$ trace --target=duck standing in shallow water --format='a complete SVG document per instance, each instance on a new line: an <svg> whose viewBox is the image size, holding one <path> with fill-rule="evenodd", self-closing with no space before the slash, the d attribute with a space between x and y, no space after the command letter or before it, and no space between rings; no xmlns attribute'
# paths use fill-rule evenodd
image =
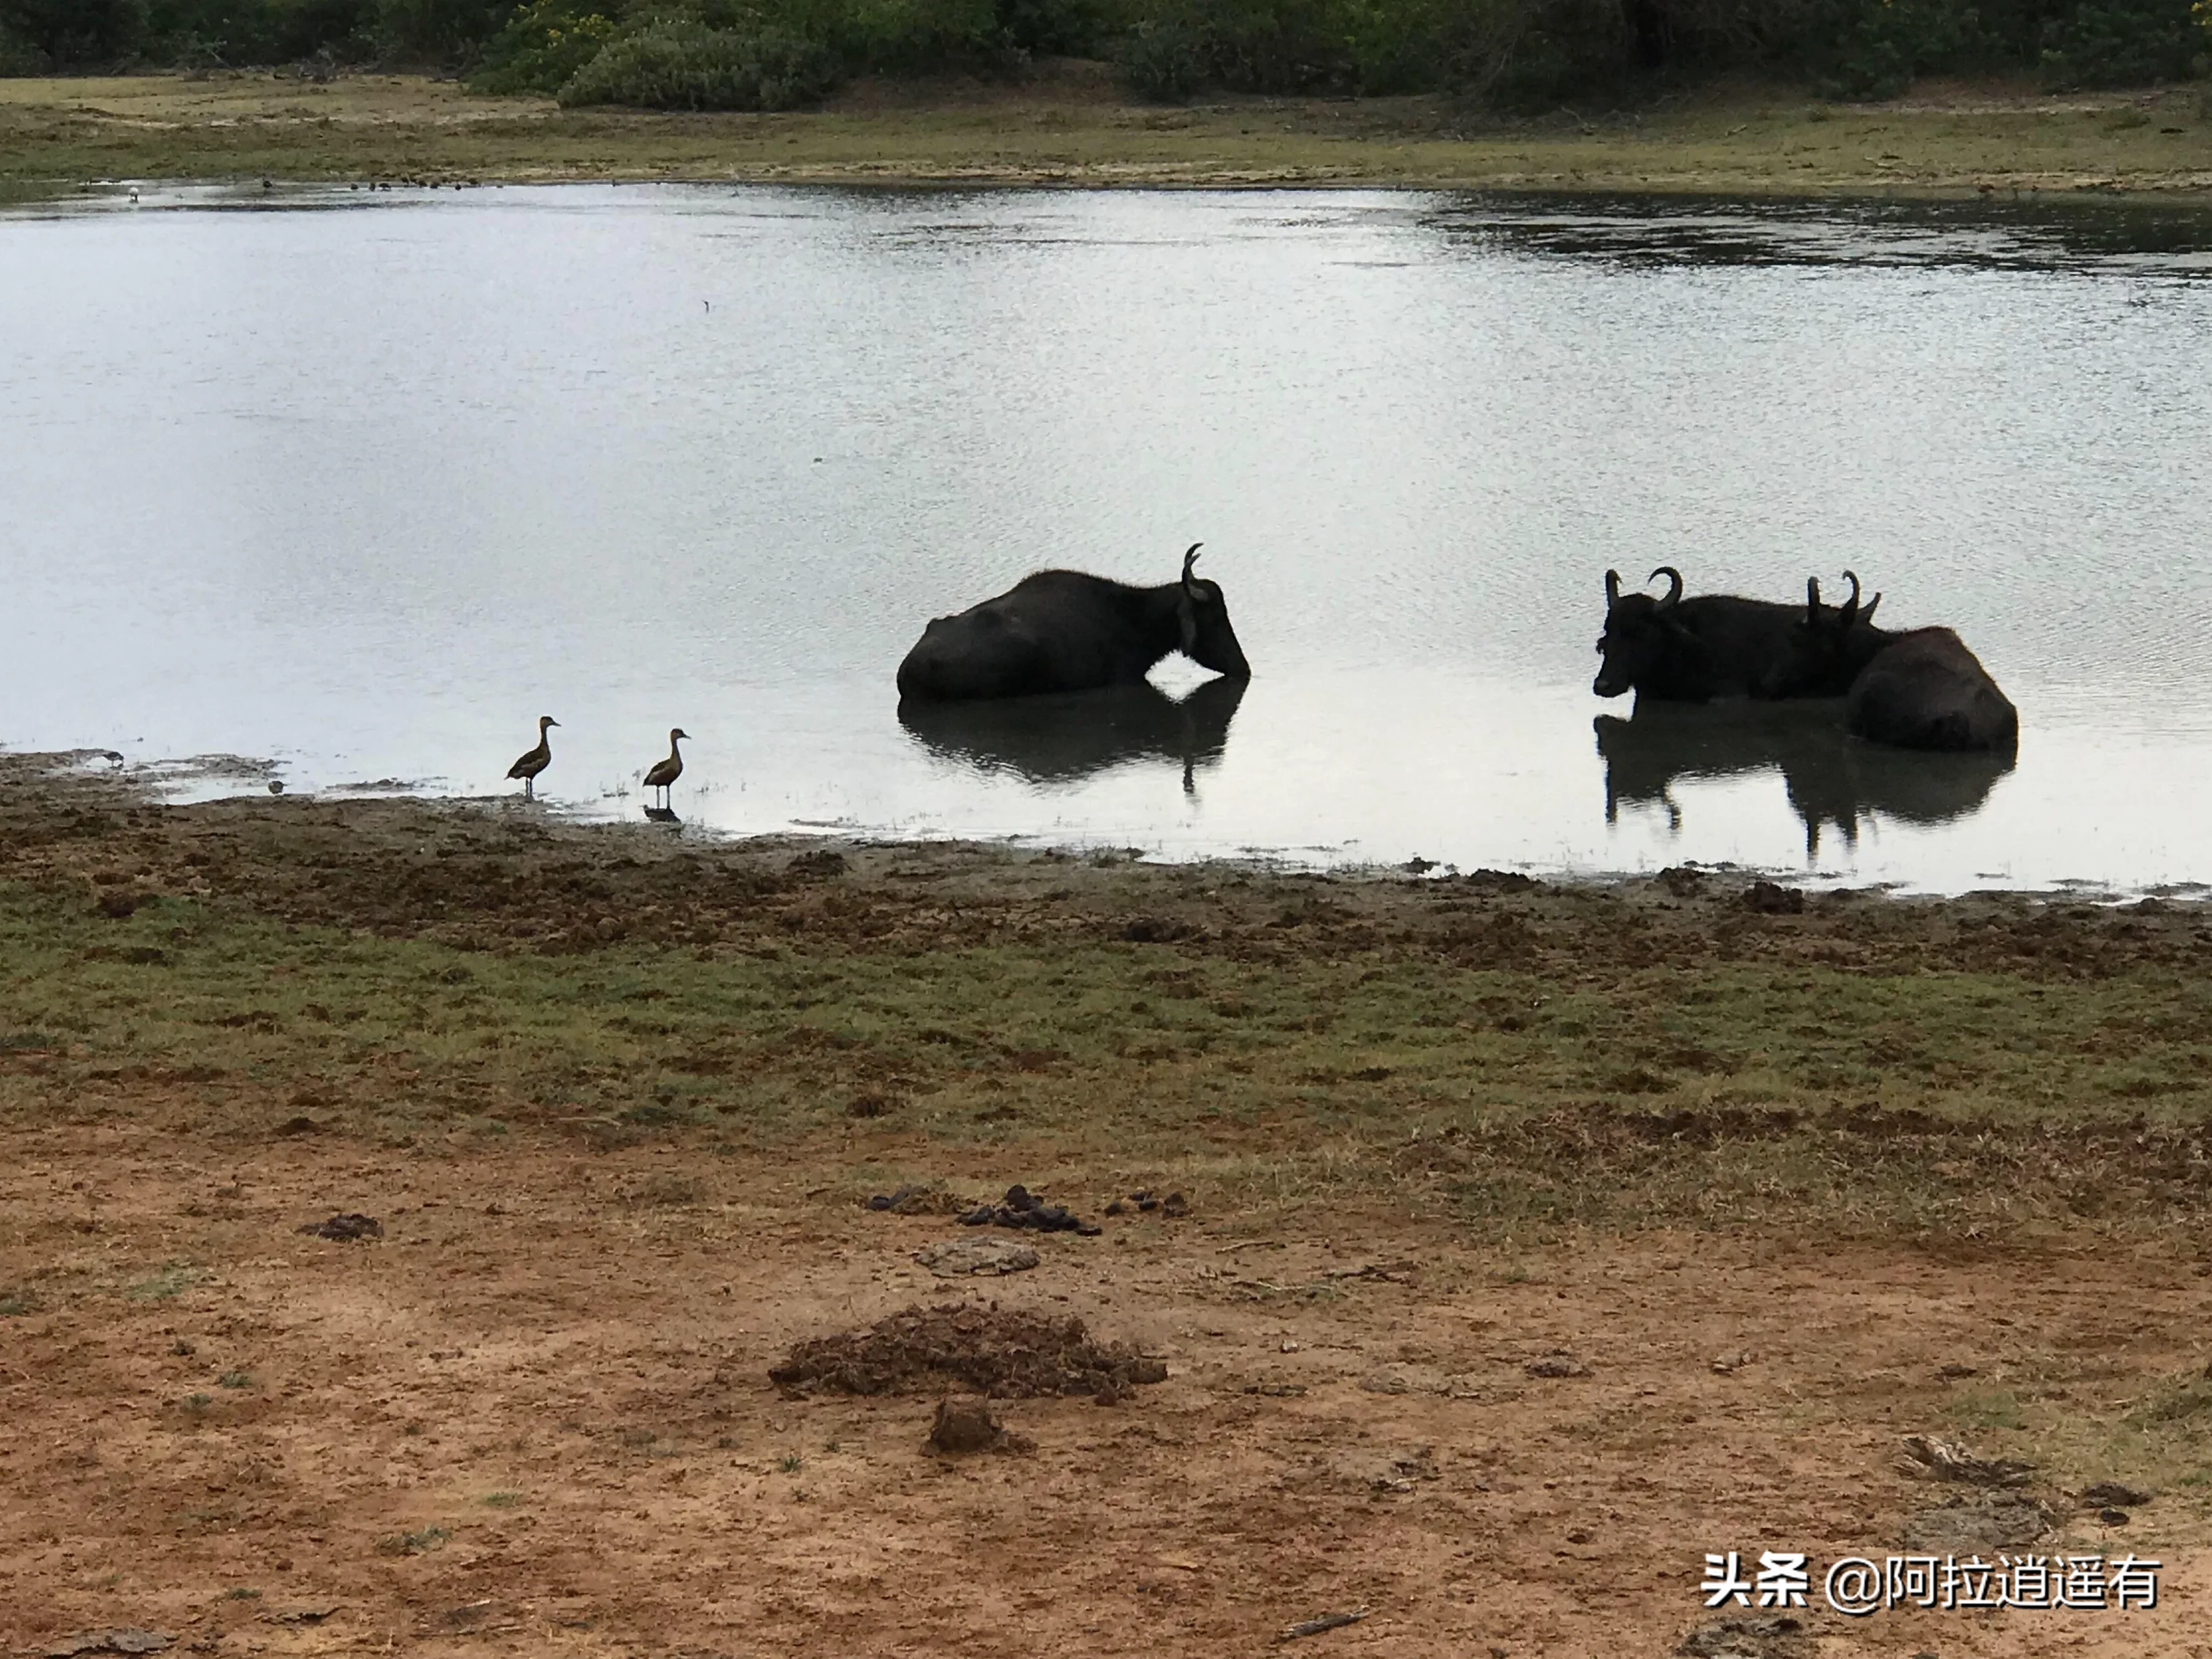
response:
<svg viewBox="0 0 2212 1659"><path fill-rule="evenodd" d="M662 805L665 809L668 804L667 791L683 773L684 764L678 745L679 739L687 739L690 735L680 728L673 728L670 733L671 751L669 756L652 767L643 776L645 786L662 791Z"/></svg>
<svg viewBox="0 0 2212 1659"><path fill-rule="evenodd" d="M560 724L550 716L541 716L538 722L539 739L537 746L520 757L510 768L507 776L511 779L520 779L526 783L526 798L534 797L534 779L550 765L552 757L547 730Z"/></svg>

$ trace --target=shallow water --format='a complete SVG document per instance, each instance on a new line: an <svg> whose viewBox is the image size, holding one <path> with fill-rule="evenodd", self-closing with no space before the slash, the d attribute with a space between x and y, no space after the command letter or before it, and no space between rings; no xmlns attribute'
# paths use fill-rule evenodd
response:
<svg viewBox="0 0 2212 1659"><path fill-rule="evenodd" d="M123 751L135 763L213 751L272 757L294 791L392 781L435 791L511 790L502 776L541 713L557 716L550 803L586 814L636 815L639 776L679 723L694 735L674 804L687 823L743 833L814 827L1134 846L1167 853L1618 871L1724 860L1911 888L2212 878L2212 221L2105 206L1813 209L1391 193L968 193L637 185L466 192L149 192L0 220L0 744ZM1957 626L2021 707L2018 763L1886 756L1836 736L1833 709L1649 711L1590 695L1605 569L1678 565L1693 589L1787 599L1848 566L1884 592L1882 620ZM1144 581L1172 579L1183 547L1222 585L1255 678L1178 707L1165 694L901 721L892 675L927 619L1053 563ZM1180 696L1204 680L1187 664L1155 677Z"/></svg>

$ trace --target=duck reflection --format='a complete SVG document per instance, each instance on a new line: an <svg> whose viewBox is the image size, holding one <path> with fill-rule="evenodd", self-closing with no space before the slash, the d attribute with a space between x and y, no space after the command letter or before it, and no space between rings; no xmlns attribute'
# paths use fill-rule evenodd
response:
<svg viewBox="0 0 2212 1659"><path fill-rule="evenodd" d="M1855 846L1862 819L1878 814L1911 823L1938 824L1965 817L1982 807L1996 780L2013 769L2011 756L1941 754L1892 749L1853 739L1843 728L1840 702L1745 702L1695 706L1639 701L1630 720L1601 714L1595 720L1598 751L1606 762L1606 821L1614 823L1622 803L1663 806L1672 830L1680 830L1683 816L1669 791L1680 780L1746 775L1771 769L1781 773L1789 800L1805 825L1808 860L1818 857L1822 830L1833 824L1847 846Z"/></svg>
<svg viewBox="0 0 2212 1659"><path fill-rule="evenodd" d="M897 715L904 729L933 754L991 771L1009 770L1036 784L1076 782L1123 763L1162 760L1181 763L1184 792L1194 794L1196 768L1217 763L1225 747L1231 723L1249 682L1228 676L1208 681L1179 701L1147 683L1084 692L951 702L901 700Z"/></svg>

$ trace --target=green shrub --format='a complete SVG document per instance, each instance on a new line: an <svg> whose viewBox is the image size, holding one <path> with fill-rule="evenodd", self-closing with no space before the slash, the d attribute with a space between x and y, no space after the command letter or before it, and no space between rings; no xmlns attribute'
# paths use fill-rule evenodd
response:
<svg viewBox="0 0 2212 1659"><path fill-rule="evenodd" d="M1346 92L1356 89L1359 81L1352 35L1345 27L1351 7L1338 0L1170 0L1140 22L1118 55L1132 86L1143 95L1176 100L1206 84L1238 92L1290 94Z"/></svg>
<svg viewBox="0 0 2212 1659"><path fill-rule="evenodd" d="M451 61L471 56L487 40L513 9L513 0L377 0L374 26L378 40L388 50L402 55Z"/></svg>
<svg viewBox="0 0 2212 1659"><path fill-rule="evenodd" d="M1208 42L1203 27L1187 18L1176 17L1142 21L1124 38L1115 56L1128 86L1140 96L1167 102L1182 101L1206 83L1209 75Z"/></svg>
<svg viewBox="0 0 2212 1659"><path fill-rule="evenodd" d="M1109 48L1118 21L1103 0L995 0L999 27L1009 45L1024 54L1095 57Z"/></svg>
<svg viewBox="0 0 2212 1659"><path fill-rule="evenodd" d="M1211 14L1212 78L1228 89L1247 92L1340 93L1358 89L1358 67L1348 33L1342 28L1341 8L1327 0L1220 0L1206 9Z"/></svg>
<svg viewBox="0 0 2212 1659"><path fill-rule="evenodd" d="M1621 86L1630 64L1631 34L1620 0L1168 0L1157 4L1124 36L1116 55L1133 88L1146 96L1178 99L1205 85L1254 93L1378 94L1451 89L1490 94L1508 104L1535 104Z"/></svg>
<svg viewBox="0 0 2212 1659"><path fill-rule="evenodd" d="M1825 95L1845 98L1888 98L1899 94L1918 74L1956 68L1981 52L1985 43L1975 8L1966 0L1827 0L1813 9L1802 55L1816 88Z"/></svg>
<svg viewBox="0 0 2212 1659"><path fill-rule="evenodd" d="M52 64L46 53L3 22L0 22L0 77L40 76L47 73Z"/></svg>
<svg viewBox="0 0 2212 1659"><path fill-rule="evenodd" d="M679 18L648 22L609 43L559 91L562 106L617 105L674 110L781 110L817 100L836 83L836 65L832 53L818 43L772 27L722 30Z"/></svg>
<svg viewBox="0 0 2212 1659"><path fill-rule="evenodd" d="M1528 8L1517 32L1505 34L1502 51L1486 72L1486 90L1493 101L1510 107L1548 107L1585 95L1618 94L1630 69L1631 38L1623 8L1607 0L1547 0L1547 3Z"/></svg>
<svg viewBox="0 0 2212 1659"><path fill-rule="evenodd" d="M1001 25L994 0L852 0L838 41L848 63L872 72L909 74L957 70L996 70L1012 67L1017 61L1013 42Z"/></svg>
<svg viewBox="0 0 2212 1659"><path fill-rule="evenodd" d="M2185 0L2084 0L2069 13L2052 20L2045 26L2039 68L2047 84L2060 88L2136 84L2186 78L2197 69L2208 45L2201 21L2212 16L2212 12Z"/></svg>
<svg viewBox="0 0 2212 1659"><path fill-rule="evenodd" d="M113 62L129 58L138 50L147 36L148 0L0 0L0 34L15 39L21 47L60 64Z"/></svg>
<svg viewBox="0 0 2212 1659"><path fill-rule="evenodd" d="M323 53L342 61L362 61L374 55L376 0L151 0L146 32L149 55L187 67L291 62Z"/></svg>
<svg viewBox="0 0 2212 1659"><path fill-rule="evenodd" d="M491 94L557 93L617 36L617 24L590 0L533 0L521 6L486 46L483 66L469 79L470 90Z"/></svg>

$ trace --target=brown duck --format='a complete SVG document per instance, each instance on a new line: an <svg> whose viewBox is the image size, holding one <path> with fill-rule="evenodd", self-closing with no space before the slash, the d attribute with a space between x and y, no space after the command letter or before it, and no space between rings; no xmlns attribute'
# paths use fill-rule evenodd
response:
<svg viewBox="0 0 2212 1659"><path fill-rule="evenodd" d="M539 739L536 746L516 759L507 775L509 779L521 779L526 784L526 796L534 793L534 781L550 764L551 758L548 729L560 724L550 716L541 716L538 722Z"/></svg>
<svg viewBox="0 0 2212 1659"><path fill-rule="evenodd" d="M690 735L680 728L673 728L670 733L671 751L669 756L652 767L644 775L643 781L646 786L663 792L662 805L667 805L667 791L683 773L684 764L678 745L679 739L687 739Z"/></svg>

